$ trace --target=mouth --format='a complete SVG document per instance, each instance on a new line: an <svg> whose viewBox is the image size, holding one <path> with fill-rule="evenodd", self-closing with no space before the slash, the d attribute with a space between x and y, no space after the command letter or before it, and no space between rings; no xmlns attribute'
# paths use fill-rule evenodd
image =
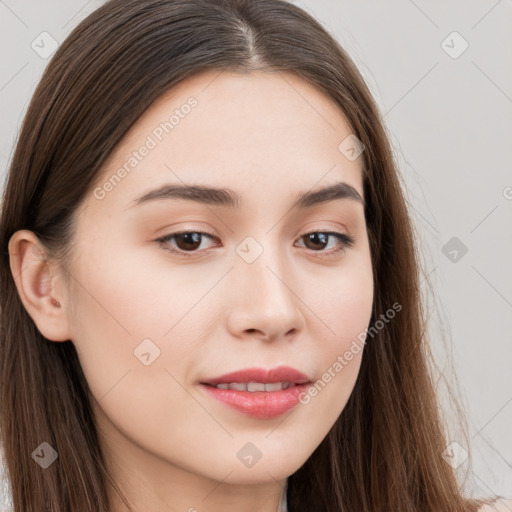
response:
<svg viewBox="0 0 512 512"><path fill-rule="evenodd" d="M312 382L305 374L289 367L282 366L271 370L253 368L242 370L200 382L200 386L208 396L217 400L237 411L251 417L262 419L268 419L277 417L292 409L299 403L301 394L305 391Z"/></svg>
<svg viewBox="0 0 512 512"><path fill-rule="evenodd" d="M220 383L216 385L205 383L202 384L224 390L246 391L249 392L270 392L281 391L301 384L297 383L292 383L288 381L283 381L281 382L242 382Z"/></svg>

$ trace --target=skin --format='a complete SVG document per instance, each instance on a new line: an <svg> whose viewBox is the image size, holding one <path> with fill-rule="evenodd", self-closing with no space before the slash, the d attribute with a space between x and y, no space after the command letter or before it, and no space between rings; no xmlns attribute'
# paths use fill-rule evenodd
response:
<svg viewBox="0 0 512 512"><path fill-rule="evenodd" d="M22 229L10 241L11 266L22 301L44 337L56 342L72 340L95 400L94 407L102 442L115 479L136 510L160 512L206 511L275 512L286 478L302 466L338 419L354 387L362 355L362 350L311 400L274 419L254 419L208 397L198 383L202 380L247 367L293 366L316 381L342 356L370 322L373 296L373 275L363 204L351 199L335 200L295 211L289 209L298 194L343 180L363 195L361 159L348 160L337 147L352 131L340 109L323 93L293 74L268 72L234 73L217 71L198 74L174 87L157 100L134 125L107 161L95 186L101 186L130 158L159 124L193 95L199 103L102 200L89 193L78 209L72 259L67 270L47 259L34 233ZM197 184L232 188L242 197L239 208L201 204L185 199L159 199L132 206L133 199L163 184ZM174 254L154 240L182 229L207 232L215 238L203 237L196 253ZM307 244L306 233L336 231L354 237L354 245L334 254L340 243L334 236L322 245ZM147 337L160 349L160 355L147 367L133 353ZM235 250L250 235L264 250L250 265ZM236 454L249 441L263 454L253 467L243 465ZM178 251L185 244L173 238L166 245ZM112 512L125 511L124 507L113 497Z"/></svg>

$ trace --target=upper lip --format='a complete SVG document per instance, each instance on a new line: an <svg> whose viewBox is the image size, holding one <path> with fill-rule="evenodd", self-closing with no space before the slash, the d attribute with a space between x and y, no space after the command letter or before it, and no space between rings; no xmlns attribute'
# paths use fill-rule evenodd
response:
<svg viewBox="0 0 512 512"><path fill-rule="evenodd" d="M236 371L206 380L200 382L203 384L215 385L223 383L246 383L250 382L265 383L274 383L287 381L296 384L301 384L310 382L308 376L296 369L286 366L280 366L272 369L256 368L249 368Z"/></svg>

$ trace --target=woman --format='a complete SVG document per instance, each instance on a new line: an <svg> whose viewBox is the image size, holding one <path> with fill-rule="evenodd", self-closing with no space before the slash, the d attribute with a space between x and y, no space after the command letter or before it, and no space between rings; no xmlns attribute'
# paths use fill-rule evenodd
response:
<svg viewBox="0 0 512 512"><path fill-rule="evenodd" d="M279 0L110 0L80 24L57 51L34 94L19 137L4 195L1 225L1 374L2 438L15 511L276 511L475 511L484 503L463 497L453 471L441 456L447 445L427 365L428 347L423 323L414 237L392 154L373 99L351 59L314 19L292 4Z"/></svg>

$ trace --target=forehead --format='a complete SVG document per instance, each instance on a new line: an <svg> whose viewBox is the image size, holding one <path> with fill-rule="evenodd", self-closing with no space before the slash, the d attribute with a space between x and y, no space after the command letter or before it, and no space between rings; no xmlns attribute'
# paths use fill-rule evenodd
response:
<svg viewBox="0 0 512 512"><path fill-rule="evenodd" d="M291 194L313 188L315 183L326 184L343 180L351 184L363 198L361 167L361 159L350 160L340 151L339 144L351 134L351 128L340 108L326 94L293 73L263 71L240 73L214 70L198 74L179 83L154 102L132 127L105 164L97 183L100 187L110 180L112 184L102 204L124 208L143 192L161 184L181 183L231 187L248 200L258 192L286 197Z"/></svg>

